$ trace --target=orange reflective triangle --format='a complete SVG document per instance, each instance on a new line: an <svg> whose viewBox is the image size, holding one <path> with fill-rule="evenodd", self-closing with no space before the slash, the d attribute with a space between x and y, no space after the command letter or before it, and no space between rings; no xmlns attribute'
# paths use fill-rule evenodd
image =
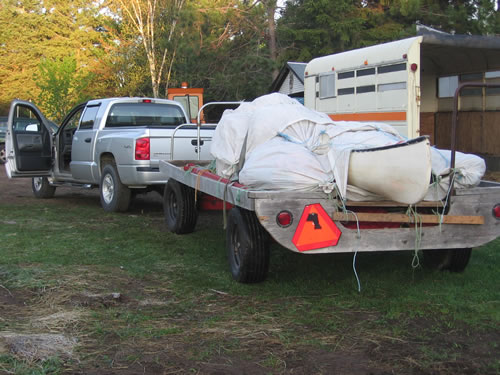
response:
<svg viewBox="0 0 500 375"><path fill-rule="evenodd" d="M299 251L304 251L322 248L332 246L336 246L341 235L341 232L329 216L321 205L318 202L317 204L307 205L304 210L294 235L292 241Z"/></svg>

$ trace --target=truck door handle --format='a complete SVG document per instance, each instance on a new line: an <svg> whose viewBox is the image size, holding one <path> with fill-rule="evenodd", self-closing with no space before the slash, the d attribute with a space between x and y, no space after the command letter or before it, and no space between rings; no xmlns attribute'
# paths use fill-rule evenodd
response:
<svg viewBox="0 0 500 375"><path fill-rule="evenodd" d="M195 139L190 141L193 146L197 146L198 144L197 140ZM204 141L202 140L200 140L200 146L203 146L204 145Z"/></svg>
<svg viewBox="0 0 500 375"><path fill-rule="evenodd" d="M84 141L84 142L89 143L91 143L91 138L86 138Z"/></svg>

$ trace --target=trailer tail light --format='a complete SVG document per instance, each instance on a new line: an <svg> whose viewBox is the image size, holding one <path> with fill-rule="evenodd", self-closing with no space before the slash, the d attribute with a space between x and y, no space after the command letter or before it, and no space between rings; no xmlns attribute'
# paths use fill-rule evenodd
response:
<svg viewBox="0 0 500 375"><path fill-rule="evenodd" d="M416 72L418 68L418 65L416 63L412 63L410 67L410 68L412 72Z"/></svg>
<svg viewBox="0 0 500 375"><path fill-rule="evenodd" d="M276 216L277 223L280 227L285 228L289 227L292 224L293 220L293 215L288 211L282 211Z"/></svg>
<svg viewBox="0 0 500 375"><path fill-rule="evenodd" d="M500 219L500 204L496 204L493 209L492 212L493 210L493 215L496 219Z"/></svg>
<svg viewBox="0 0 500 375"><path fill-rule="evenodd" d="M150 139L148 138L140 138L136 140L135 147L135 160L150 160Z"/></svg>

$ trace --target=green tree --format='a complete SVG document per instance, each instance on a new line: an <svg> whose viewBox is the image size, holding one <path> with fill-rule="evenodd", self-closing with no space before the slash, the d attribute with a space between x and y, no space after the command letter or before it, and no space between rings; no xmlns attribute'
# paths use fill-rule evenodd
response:
<svg viewBox="0 0 500 375"><path fill-rule="evenodd" d="M35 83L34 76L39 73L39 65L43 58L50 60L59 60L72 55L80 68L96 74L100 78L93 81L89 88L92 96L102 96L111 94L110 88L113 89L109 56L109 49L114 47L114 43L100 27L107 22L109 17L103 14L97 2L89 2L85 0L1 0L0 5L0 54L0 103L8 103L15 97L35 101L39 97L40 89Z"/></svg>
<svg viewBox="0 0 500 375"><path fill-rule="evenodd" d="M460 0L456 1L442 0L288 0L278 24L278 37L281 62L291 60L308 62L315 57L394 40L415 35L415 24L420 23L447 32L462 34L493 34L498 32L500 18L495 10L495 0Z"/></svg>
<svg viewBox="0 0 500 375"><path fill-rule="evenodd" d="M181 25L183 38L178 41L177 58L172 70L172 85L179 85L183 81L188 81L191 86L205 87L205 95L207 100L232 100L251 99L259 95L266 93L272 80L272 73L274 66L268 45L266 8L259 2L247 2L236 0L202 0L198 1L189 1L183 15Z"/></svg>
<svg viewBox="0 0 500 375"><path fill-rule="evenodd" d="M88 91L89 86L96 74L77 69L77 64L76 59L72 56L67 56L60 60L56 60L44 59L39 65L39 73L36 77L35 81L40 91L38 98L38 104L44 112L47 117L59 123L73 106L90 98Z"/></svg>

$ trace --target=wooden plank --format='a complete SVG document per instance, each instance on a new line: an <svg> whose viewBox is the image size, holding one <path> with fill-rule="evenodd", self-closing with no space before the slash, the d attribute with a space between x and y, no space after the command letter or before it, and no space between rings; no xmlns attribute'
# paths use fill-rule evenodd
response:
<svg viewBox="0 0 500 375"><path fill-rule="evenodd" d="M351 207L408 207L408 205L392 201L347 201L344 206ZM444 206L443 202L439 201L422 201L413 206L420 207L429 207L438 208Z"/></svg>
<svg viewBox="0 0 500 375"><path fill-rule="evenodd" d="M414 217L405 214L389 213L356 213L356 215L352 213L333 212L333 221L350 221L371 222L384 222L415 223ZM457 216L445 215L442 219L442 224L464 224L479 225L484 224L484 216ZM419 222L428 223L439 224L441 217L437 215L418 215Z"/></svg>
<svg viewBox="0 0 500 375"><path fill-rule="evenodd" d="M483 149L479 151L484 154L496 156L500 156L500 144L498 140L500 139L500 112L484 112L484 122L482 130Z"/></svg>
<svg viewBox="0 0 500 375"><path fill-rule="evenodd" d="M419 135L427 135L430 137L430 141L431 145L435 145L435 113L433 112L421 112L420 115L420 131Z"/></svg>

